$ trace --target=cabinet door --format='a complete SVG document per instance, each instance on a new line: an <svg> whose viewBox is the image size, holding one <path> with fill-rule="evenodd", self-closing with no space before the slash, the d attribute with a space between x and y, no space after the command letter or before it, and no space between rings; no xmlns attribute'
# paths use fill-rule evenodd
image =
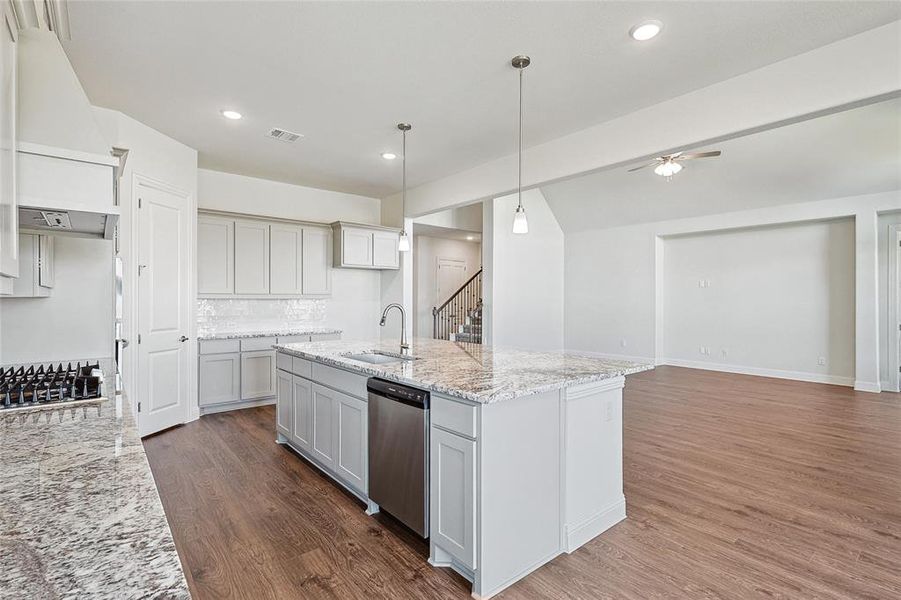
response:
<svg viewBox="0 0 901 600"><path fill-rule="evenodd" d="M39 277L38 284L43 287L47 288L51 288L55 285L54 248L55 248L54 237L46 235L40 235L38 238L38 251L39 259L38 269Z"/></svg>
<svg viewBox="0 0 901 600"><path fill-rule="evenodd" d="M198 216L197 243L198 294L234 294L234 239L235 221L207 216Z"/></svg>
<svg viewBox="0 0 901 600"><path fill-rule="evenodd" d="M394 232L376 231L373 234L373 266L384 268L398 268L399 264L399 255L398 248L399 234Z"/></svg>
<svg viewBox="0 0 901 600"><path fill-rule="evenodd" d="M302 294L310 294L322 295L331 293L331 276L330 263L331 233L328 229L316 228L304 228L302 243L303 247L302 254L303 265L302 270Z"/></svg>
<svg viewBox="0 0 901 600"><path fill-rule="evenodd" d="M250 399L270 397L275 395L275 351L268 350L241 353L241 398L246 400Z"/></svg>
<svg viewBox="0 0 901 600"><path fill-rule="evenodd" d="M435 543L469 568L473 568L476 560L475 539L475 442L433 427L430 431L430 534Z"/></svg>
<svg viewBox="0 0 901 600"><path fill-rule="evenodd" d="M276 375L277 383L276 428L277 432L293 440L293 426L294 396L293 375L279 369Z"/></svg>
<svg viewBox="0 0 901 600"><path fill-rule="evenodd" d="M12 14L11 3L1 3L0 8L0 275L15 277L19 276L17 191L16 184L17 159L16 144L17 100L17 51L16 44L17 26Z"/></svg>
<svg viewBox="0 0 901 600"><path fill-rule="evenodd" d="M237 352L228 354L220 354L200 355L199 360L199 402L201 406L231 402L240 401L240 356Z"/></svg>
<svg viewBox="0 0 901 600"><path fill-rule="evenodd" d="M32 234L18 234L18 245L19 274L18 278L12 280L12 297L30 298L48 295L49 289L39 287L38 282L39 278L38 261L38 235Z"/></svg>
<svg viewBox="0 0 901 600"><path fill-rule="evenodd" d="M303 276L303 231L301 227L281 224L271 224L270 229L270 281L269 290L271 294L303 294L302 284Z"/></svg>
<svg viewBox="0 0 901 600"><path fill-rule="evenodd" d="M314 383L313 390L313 426L311 451L313 456L330 470L334 472L336 463L335 458L335 398L336 392Z"/></svg>
<svg viewBox="0 0 901 600"><path fill-rule="evenodd" d="M335 393L335 448L336 474L352 487L361 492L367 493L368 441L368 419L367 412L368 406L365 401L340 393Z"/></svg>
<svg viewBox="0 0 901 600"><path fill-rule="evenodd" d="M348 266L372 266L372 247L373 235L371 231L359 229L342 228L342 264Z"/></svg>
<svg viewBox="0 0 901 600"><path fill-rule="evenodd" d="M293 431L292 439L298 447L307 451L312 452L313 414L313 385L311 381L293 375L293 419L292 423Z"/></svg>
<svg viewBox="0 0 901 600"><path fill-rule="evenodd" d="M234 259L235 263L234 290L236 294L269 294L269 225L263 222L247 221L236 221L234 233Z"/></svg>

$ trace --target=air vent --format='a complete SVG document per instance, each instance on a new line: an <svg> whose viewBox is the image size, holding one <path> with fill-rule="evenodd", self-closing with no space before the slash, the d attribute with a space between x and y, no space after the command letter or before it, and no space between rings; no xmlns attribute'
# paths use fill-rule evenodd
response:
<svg viewBox="0 0 901 600"><path fill-rule="evenodd" d="M304 137L302 134L292 132L278 128L272 128L267 132L267 137L280 141L288 143L292 143Z"/></svg>

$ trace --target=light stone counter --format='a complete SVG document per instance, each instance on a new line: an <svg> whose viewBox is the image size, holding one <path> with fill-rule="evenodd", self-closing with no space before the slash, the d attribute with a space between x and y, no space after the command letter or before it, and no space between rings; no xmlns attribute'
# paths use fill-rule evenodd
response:
<svg viewBox="0 0 901 600"><path fill-rule="evenodd" d="M83 598L124 600L133 598L186 599L190 596L176 549L131 411L124 400L117 398L79 407L47 407L30 412L0 413L0 557L0 598L31 599Z"/></svg>
<svg viewBox="0 0 901 600"><path fill-rule="evenodd" d="M277 345L279 351L344 369L480 403L491 403L618 377L652 369L652 365L602 359L561 352L533 352L496 348L484 345L421 338L412 341L412 355L415 360L383 364L371 364L351 359L348 355L375 351L398 354L400 346L395 342L347 341L317 342Z"/></svg>
<svg viewBox="0 0 901 600"><path fill-rule="evenodd" d="M198 335L198 340L243 339L261 337L293 336L310 335L330 335L341 334L343 330L332 328L292 327L241 332L227 331L218 332L212 331L204 331Z"/></svg>

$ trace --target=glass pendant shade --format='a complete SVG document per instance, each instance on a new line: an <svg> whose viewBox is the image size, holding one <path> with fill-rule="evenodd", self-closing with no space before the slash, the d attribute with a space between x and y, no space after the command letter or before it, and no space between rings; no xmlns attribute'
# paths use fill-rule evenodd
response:
<svg viewBox="0 0 901 600"><path fill-rule="evenodd" d="M513 223L513 233L518 234L524 234L528 233L528 223L525 211L522 206L518 206L515 212Z"/></svg>
<svg viewBox="0 0 901 600"><path fill-rule="evenodd" d="M410 251L411 247L409 237L405 230L402 230L399 235L398 248L399 252L405 252Z"/></svg>
<svg viewBox="0 0 901 600"><path fill-rule="evenodd" d="M670 160L668 160L655 167L654 172L661 176L670 177L680 172L683 168L681 164Z"/></svg>

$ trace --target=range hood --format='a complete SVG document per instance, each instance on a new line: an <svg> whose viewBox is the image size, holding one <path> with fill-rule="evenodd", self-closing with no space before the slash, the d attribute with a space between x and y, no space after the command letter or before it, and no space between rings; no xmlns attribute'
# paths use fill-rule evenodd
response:
<svg viewBox="0 0 901 600"><path fill-rule="evenodd" d="M94 117L92 107L54 32L31 28L20 30L18 38L18 65L17 192L20 228L45 229L112 238L120 215L115 191L119 159L112 155L112 147L104 137Z"/></svg>

